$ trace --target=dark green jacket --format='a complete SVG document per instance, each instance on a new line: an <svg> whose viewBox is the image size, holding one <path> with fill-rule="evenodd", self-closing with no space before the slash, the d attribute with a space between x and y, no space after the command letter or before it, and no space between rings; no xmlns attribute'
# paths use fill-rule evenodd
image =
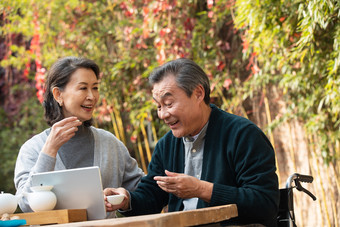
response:
<svg viewBox="0 0 340 227"><path fill-rule="evenodd" d="M203 180L214 183L211 202L207 203L202 200L198 201L197 208L208 207L229 204L237 204L239 216L224 223L226 224L236 224L259 223L269 226L276 226L276 217L278 209L279 195L277 175L275 173L275 160L273 148L265 135L257 126L247 119L234 115L225 112L211 104L212 111L210 117L205 139L203 162L201 180ZM184 145L181 138L174 137L171 131L158 141L148 168L148 175L143 178L136 191L131 193L131 199L132 211L123 214L130 215L136 215L158 213L167 205L169 211L179 211L183 209L183 199L179 198L172 194L168 194L159 188L153 178L155 176L165 175L164 170L180 173L184 173L184 158L185 156Z"/></svg>

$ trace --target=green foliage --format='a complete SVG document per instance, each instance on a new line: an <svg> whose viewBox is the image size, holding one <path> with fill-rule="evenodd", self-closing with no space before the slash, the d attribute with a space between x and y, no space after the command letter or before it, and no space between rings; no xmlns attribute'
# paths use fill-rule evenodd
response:
<svg viewBox="0 0 340 227"><path fill-rule="evenodd" d="M340 6L338 0L327 0L317 1L313 0L303 1L292 0L278 1L271 0L265 1L237 0L235 21L238 27L245 30L245 38L250 47L246 49L246 54L256 53L257 64L260 69L254 76L252 83L262 86L269 84L279 84L284 91L286 102L290 109L288 118L296 118L304 122L308 133L319 136L321 152L327 162L337 158L330 150L340 139L339 135L340 123L340 76L340 51L339 47L340 31Z"/></svg>
<svg viewBox="0 0 340 227"><path fill-rule="evenodd" d="M212 96L215 102L232 112L240 112L239 107L242 101L242 96L234 96L243 87L239 87L241 73L239 67L244 62L233 59L241 53L241 40L233 35L234 33L230 8L233 4L218 0L214 5L209 5L204 1L130 1L118 0L100 1L56 0L44 1L36 0L30 1L14 0L1 3L4 26L0 28L1 36L9 39L15 34L22 34L30 47L25 49L23 44L8 43L12 52L1 63L2 67L14 67L23 71L26 65L34 60L36 65L42 64L38 67L49 69L52 63L60 57L71 55L88 57L99 64L102 72L101 85L101 99L100 106L95 114L97 125L113 132L124 141L132 153L136 152L136 136L141 134L143 127L149 128L154 126L157 135L149 136L149 140L162 137L168 129L157 117L156 110L152 102L151 91L146 78L153 69L166 61L180 57L188 57L193 59L206 70L212 81ZM122 130L119 121L123 122ZM231 99L226 100L223 95ZM148 143L154 145L153 140Z"/></svg>
<svg viewBox="0 0 340 227"><path fill-rule="evenodd" d="M0 189L2 191L11 193L15 193L15 189L13 180L14 178L14 171L16 159L18 153L22 144L34 135L40 132L44 129L47 128L47 124L43 121L43 109L41 105L36 98L34 94L35 92L31 90L31 94L29 95L31 98L24 102L15 118L9 117L2 107L0 110L0 119L1 117L0 126L1 129L0 134L0 161L1 159L0 166L1 171L0 174L0 180L1 184ZM24 92L22 88L19 92Z"/></svg>
<svg viewBox="0 0 340 227"><path fill-rule="evenodd" d="M333 145L339 140L340 112L339 77L340 47L339 3L335 0L308 1L286 0L277 1L271 0L260 1L246 0L228 1L166 1L111 0L103 1L57 0L44 1L36 0L13 0L0 3L0 9L3 17L0 35L6 42L6 58L1 59L1 66L7 69L11 67L23 71L30 61L47 69L60 57L71 55L87 57L98 63L101 69L101 99L95 117L97 126L110 130L125 142L132 154L137 153L136 138L142 138L142 128L155 127L157 135L149 136L149 140L161 137L168 129L157 117L156 109L153 104L147 77L154 68L166 61L181 57L187 57L196 61L207 73L211 81L212 101L227 111L247 117L244 101L269 85L278 85L284 90L285 100L289 108L286 115L268 128L270 129L280 122L292 118L296 118L304 122L309 133L320 136L322 154L328 161L335 157L329 152L329 144ZM30 136L41 131L45 125L41 117L42 109L38 105L32 92L31 104L38 113L32 113L35 118L21 114L1 131L1 146L6 147L0 154L6 154L6 174L7 178L14 167L15 159L19 146ZM24 37L21 43L13 42L12 37L19 34ZM34 66L30 70L29 81L33 83ZM20 140L19 134L24 126L26 134ZM1 119L8 119L4 110L1 114ZM21 117L27 125L19 125ZM9 140L9 135L13 135L13 141ZM234 23L238 25L238 30L234 28ZM148 141L153 147L154 141Z"/></svg>
<svg viewBox="0 0 340 227"><path fill-rule="evenodd" d="M208 71L215 84L223 84L227 74L237 74L231 63L226 68L223 63L228 59L224 54L234 50L223 48L227 41L218 35L225 22L231 21L229 8L222 2L217 2L215 7L209 10L204 1L190 1L185 4L181 2L175 3L171 1L153 1L146 3L138 1L97 1L91 2L64 0L60 1L53 0L48 2L40 1L23 1L18 6L14 0L6 3L12 14L24 8L19 17L15 15L15 20L10 17L6 18L10 21L6 27L17 25L22 26L35 19L37 23L35 27L30 26L31 30L39 30L38 34L27 34L27 37L39 35L41 45L41 55L40 60L47 69L57 58L67 55L75 55L91 58L99 64L102 71L101 92L108 104L119 110L127 126L137 126L141 123L136 117L145 111L157 119L153 106L148 101L152 100L147 82L148 75L155 67L169 59L174 59L178 57L189 57L194 59ZM160 136L164 134L164 130L157 130ZM217 91L213 91L213 96L218 97ZM220 91L224 89L222 85L218 85ZM3 30L3 34L8 35L8 31ZM234 90L232 82L230 93ZM235 75L231 75L229 79L233 79ZM227 43L228 47L233 44ZM20 59L18 57L12 61Z"/></svg>

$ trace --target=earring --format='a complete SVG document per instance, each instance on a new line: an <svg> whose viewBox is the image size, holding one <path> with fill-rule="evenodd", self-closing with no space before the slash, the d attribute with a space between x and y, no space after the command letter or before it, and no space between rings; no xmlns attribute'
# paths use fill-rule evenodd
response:
<svg viewBox="0 0 340 227"><path fill-rule="evenodd" d="M58 102L58 103L61 108L63 106L63 102L61 101Z"/></svg>

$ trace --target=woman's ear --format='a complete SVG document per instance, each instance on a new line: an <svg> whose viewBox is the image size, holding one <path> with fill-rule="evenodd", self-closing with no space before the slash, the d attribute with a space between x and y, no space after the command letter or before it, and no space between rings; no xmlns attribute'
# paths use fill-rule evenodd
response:
<svg viewBox="0 0 340 227"><path fill-rule="evenodd" d="M63 106L63 101L60 89L58 87L54 87L52 90L52 92L54 99L58 102L60 106Z"/></svg>

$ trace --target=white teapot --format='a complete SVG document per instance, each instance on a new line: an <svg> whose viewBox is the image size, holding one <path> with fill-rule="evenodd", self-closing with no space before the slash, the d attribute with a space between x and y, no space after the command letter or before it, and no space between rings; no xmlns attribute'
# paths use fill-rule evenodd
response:
<svg viewBox="0 0 340 227"><path fill-rule="evenodd" d="M7 213L9 214L13 214L15 211L17 207L19 199L20 200L22 196L23 195L13 195L9 193L5 193L2 191L1 190L0 199L0 215Z"/></svg>
<svg viewBox="0 0 340 227"><path fill-rule="evenodd" d="M28 193L24 192L23 195L27 198L29 205L33 211L37 212L38 211L44 211L53 210L57 202L57 199L55 194L51 191L53 187L54 186L35 186L30 188L33 192L32 193Z"/></svg>

